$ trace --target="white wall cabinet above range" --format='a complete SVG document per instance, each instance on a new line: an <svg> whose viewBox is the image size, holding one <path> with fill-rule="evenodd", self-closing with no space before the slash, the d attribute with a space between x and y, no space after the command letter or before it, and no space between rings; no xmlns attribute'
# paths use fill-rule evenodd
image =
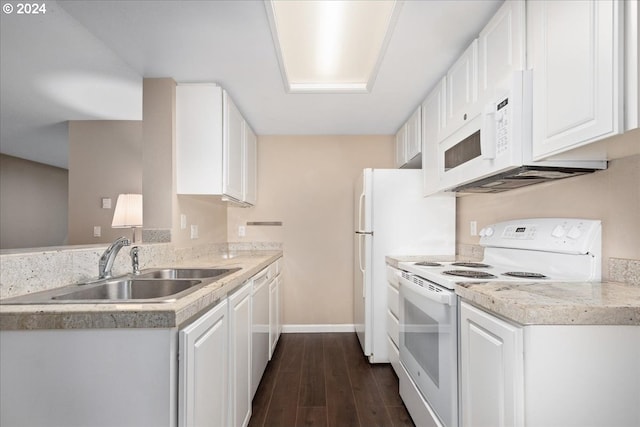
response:
<svg viewBox="0 0 640 427"><path fill-rule="evenodd" d="M506 1L486 25L479 35L478 40L478 97L481 107L493 102L501 96L503 92L509 89L512 73L518 71L525 70L525 36L526 22L524 1Z"/></svg>
<svg viewBox="0 0 640 427"><path fill-rule="evenodd" d="M458 130L478 115L480 111L478 103L478 41L476 38L448 71L445 78L445 100L442 106L445 112L441 130L439 134L439 140L443 140Z"/></svg>
<svg viewBox="0 0 640 427"><path fill-rule="evenodd" d="M623 17L624 1L613 1L590 0L586 1L527 1L528 29L528 62L533 71L533 154L535 160L545 159L564 152L623 132L623 67Z"/></svg>
<svg viewBox="0 0 640 427"><path fill-rule="evenodd" d="M256 136L227 93L219 86L212 84L179 84L176 88L176 151L177 193L195 195L216 195L231 201L251 205L256 201Z"/></svg>
<svg viewBox="0 0 640 427"><path fill-rule="evenodd" d="M421 107L419 106L412 114L405 124L403 124L396 134L396 167L401 168L421 168L422 134L422 124Z"/></svg>

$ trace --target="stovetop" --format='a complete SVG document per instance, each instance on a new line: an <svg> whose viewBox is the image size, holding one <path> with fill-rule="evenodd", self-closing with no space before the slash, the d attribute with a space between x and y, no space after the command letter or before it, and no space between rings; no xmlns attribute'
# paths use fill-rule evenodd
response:
<svg viewBox="0 0 640 427"><path fill-rule="evenodd" d="M434 283L452 289L456 283L468 282L513 281L523 282L526 281L550 281L554 278L542 273L525 269L516 269L512 267L490 265L483 262L437 262L425 261L423 262L402 262L398 264L401 269Z"/></svg>
<svg viewBox="0 0 640 427"><path fill-rule="evenodd" d="M433 283L452 289L456 283L464 282L501 281L537 282L566 281L599 281L601 277L601 223L597 220L566 218L535 218L507 221L489 225L480 230L480 245L484 247L484 259L480 262L404 262L399 264L400 268Z"/></svg>

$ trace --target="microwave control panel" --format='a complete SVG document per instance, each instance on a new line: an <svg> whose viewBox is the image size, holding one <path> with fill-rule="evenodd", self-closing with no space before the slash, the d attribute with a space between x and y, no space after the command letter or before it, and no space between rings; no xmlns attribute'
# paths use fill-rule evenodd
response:
<svg viewBox="0 0 640 427"><path fill-rule="evenodd" d="M509 115L510 109L508 96L496 105L495 121L496 133L495 135L496 139L496 156L506 151L508 148L510 137L510 133L509 129L510 119Z"/></svg>

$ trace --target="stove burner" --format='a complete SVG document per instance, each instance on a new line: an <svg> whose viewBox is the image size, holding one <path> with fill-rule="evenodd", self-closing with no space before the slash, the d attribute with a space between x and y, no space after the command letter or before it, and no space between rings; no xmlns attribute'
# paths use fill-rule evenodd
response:
<svg viewBox="0 0 640 427"><path fill-rule="evenodd" d="M498 276L485 272L481 271L463 270L449 270L442 273L448 275L479 279L488 279L495 278Z"/></svg>
<svg viewBox="0 0 640 427"><path fill-rule="evenodd" d="M441 264L436 262L424 261L420 261L422 262L417 262L413 265L419 266L436 267L443 265Z"/></svg>
<svg viewBox="0 0 640 427"><path fill-rule="evenodd" d="M455 262L450 265L463 267L478 268L486 268L490 267L490 265L482 263L474 262Z"/></svg>
<svg viewBox="0 0 640 427"><path fill-rule="evenodd" d="M513 272L509 272L503 273L503 275L508 276L523 278L527 278L540 279L546 278L548 277L544 275L539 273L526 272L522 272L517 271Z"/></svg>

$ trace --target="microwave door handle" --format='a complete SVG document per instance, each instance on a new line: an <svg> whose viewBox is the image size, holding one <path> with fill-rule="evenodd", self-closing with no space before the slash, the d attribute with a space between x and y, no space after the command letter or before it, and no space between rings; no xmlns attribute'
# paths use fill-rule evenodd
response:
<svg viewBox="0 0 640 427"><path fill-rule="evenodd" d="M496 158L496 147L497 143L496 138L496 130L495 115L496 105L492 103L486 105L482 117L482 121L480 133L480 138L481 158L489 160Z"/></svg>

